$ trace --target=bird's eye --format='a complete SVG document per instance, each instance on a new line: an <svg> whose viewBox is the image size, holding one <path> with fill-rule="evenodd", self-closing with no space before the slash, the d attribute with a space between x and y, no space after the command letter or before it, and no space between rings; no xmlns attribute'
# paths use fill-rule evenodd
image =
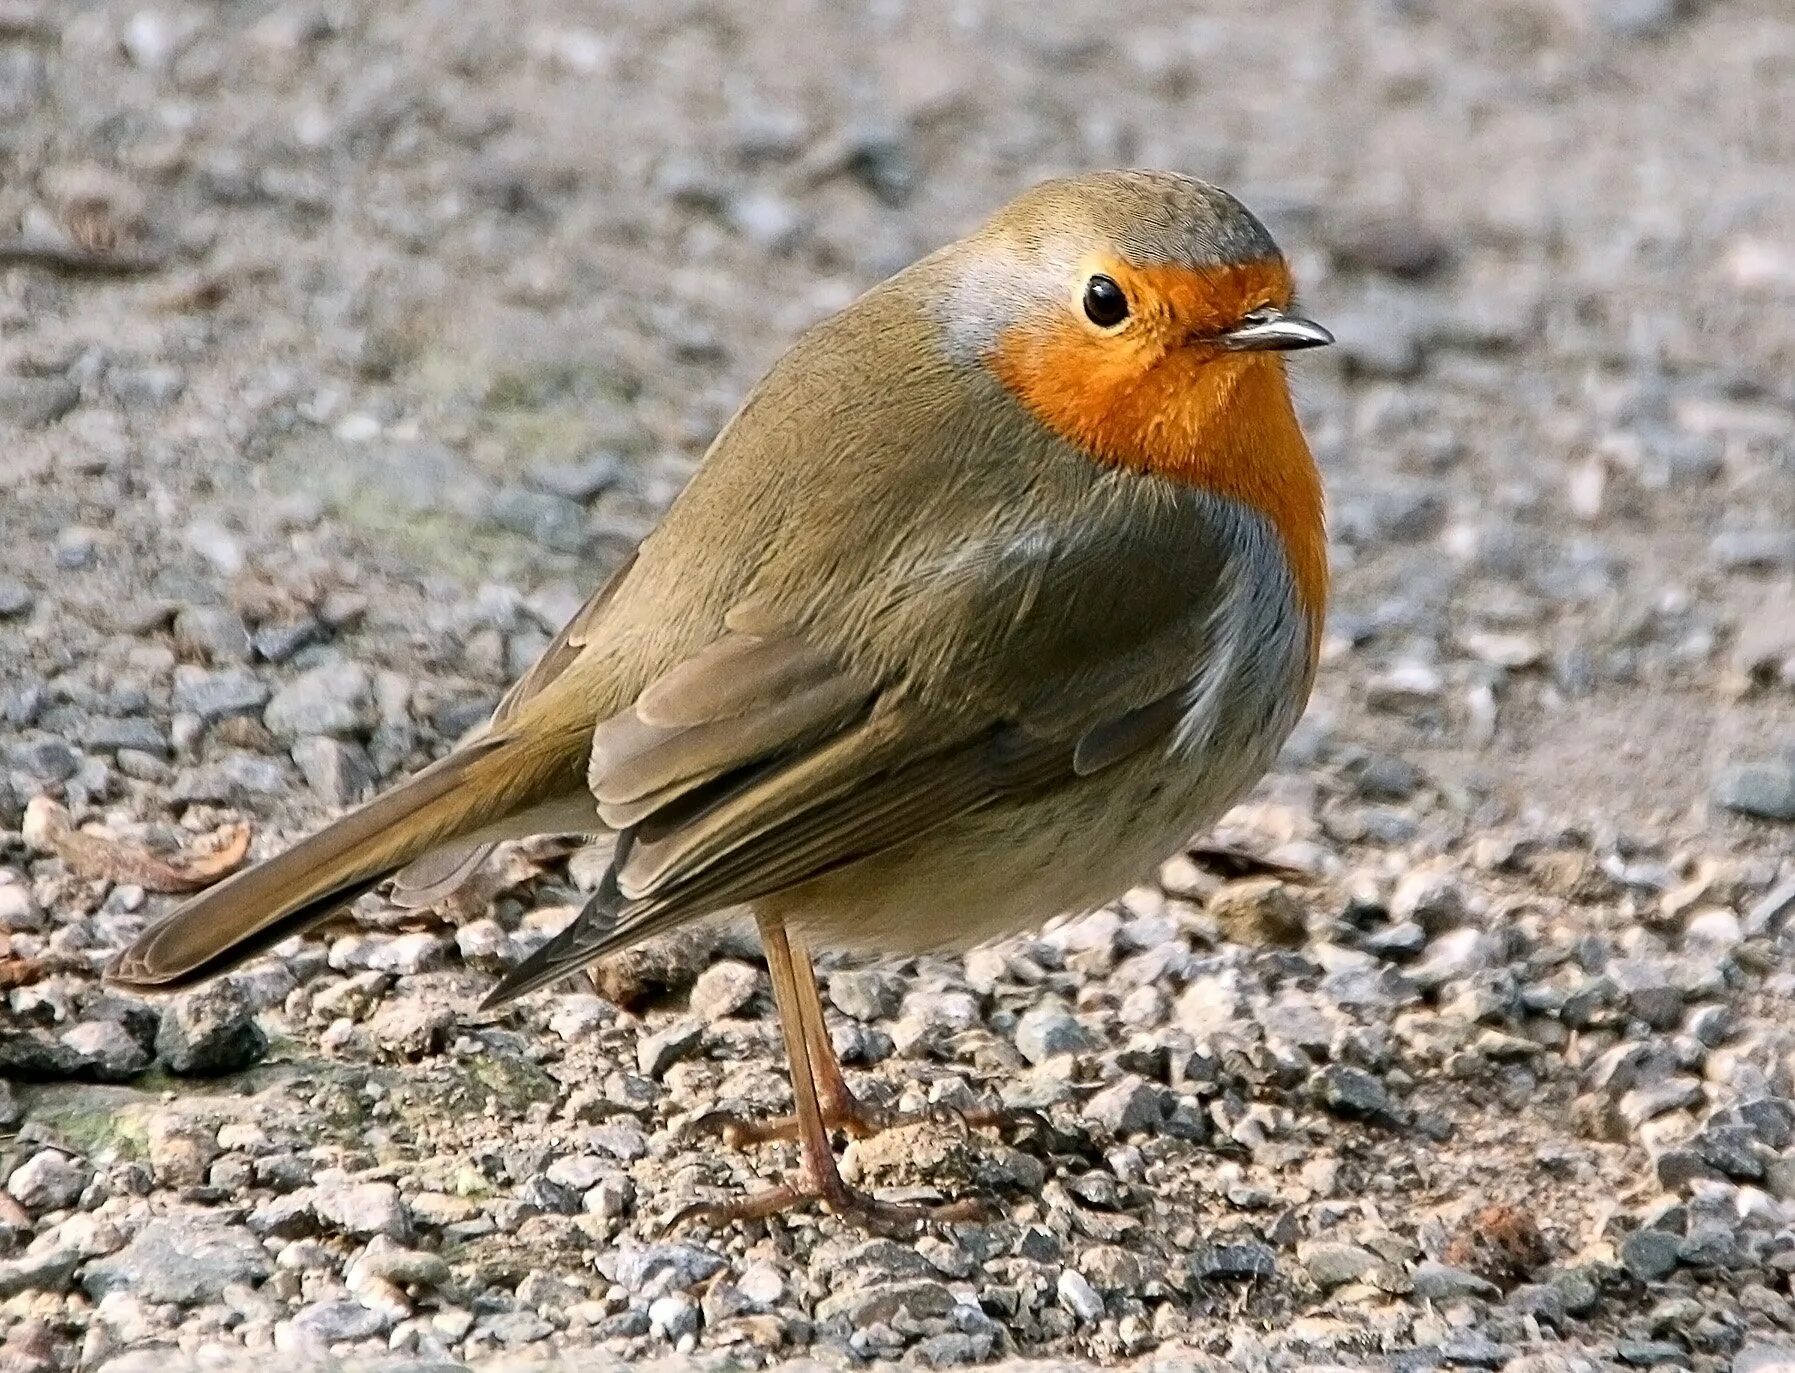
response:
<svg viewBox="0 0 1795 1373"><path fill-rule="evenodd" d="M1128 317L1130 307L1126 294L1110 276L1098 274L1091 277L1086 285L1083 298L1083 308L1091 322L1103 328L1110 328L1118 325Z"/></svg>

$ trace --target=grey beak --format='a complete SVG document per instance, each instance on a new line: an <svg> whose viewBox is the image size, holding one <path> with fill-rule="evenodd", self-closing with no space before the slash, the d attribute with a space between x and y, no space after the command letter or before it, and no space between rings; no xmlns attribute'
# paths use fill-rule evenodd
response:
<svg viewBox="0 0 1795 1373"><path fill-rule="evenodd" d="M1288 351L1329 345L1336 341L1331 332L1319 324L1302 317L1273 310L1258 312L1258 317L1221 335L1222 346L1235 351L1258 351L1265 350Z"/></svg>

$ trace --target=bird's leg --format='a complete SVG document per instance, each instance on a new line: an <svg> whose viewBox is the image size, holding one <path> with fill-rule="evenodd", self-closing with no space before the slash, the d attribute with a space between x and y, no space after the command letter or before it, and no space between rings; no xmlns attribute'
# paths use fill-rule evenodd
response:
<svg viewBox="0 0 1795 1373"><path fill-rule="evenodd" d="M865 1139L895 1125L925 1118L945 1118L968 1127L997 1127L1011 1122L1011 1113L992 1108L912 1114L893 1111L861 1100L848 1084L827 1028L823 1003L810 954L797 936L785 933L794 965L800 1014L823 1119L829 1128L841 1130L854 1139ZM800 1121L796 1114L748 1120L731 1112L713 1112L698 1121L699 1131L717 1135L731 1148L742 1148L799 1137Z"/></svg>
<svg viewBox="0 0 1795 1373"><path fill-rule="evenodd" d="M819 1098L804 1002L803 956L795 955L779 922L762 918L759 928L767 954L776 1005L789 1057L798 1139L802 1154L801 1179L724 1203L696 1205L678 1213L672 1224L699 1218L715 1223L762 1218L807 1202L817 1202L836 1214L850 1215L876 1227L913 1227L919 1222L975 1219L983 1210L975 1200L935 1206L886 1203L852 1188L840 1177Z"/></svg>

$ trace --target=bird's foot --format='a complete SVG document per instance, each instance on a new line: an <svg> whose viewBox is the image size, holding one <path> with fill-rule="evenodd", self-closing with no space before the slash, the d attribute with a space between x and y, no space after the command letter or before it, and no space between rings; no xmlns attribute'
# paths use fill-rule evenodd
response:
<svg viewBox="0 0 1795 1373"><path fill-rule="evenodd" d="M990 1211L986 1203L974 1197L942 1203L905 1203L884 1201L850 1186L831 1167L829 1176L769 1188L725 1201L697 1203L679 1210L667 1223L662 1233L669 1233L694 1221L715 1227L766 1218L782 1212L813 1205L881 1234L909 1235L930 1224L948 1224L986 1219Z"/></svg>
<svg viewBox="0 0 1795 1373"><path fill-rule="evenodd" d="M941 1105L918 1112L902 1112L864 1102L849 1091L822 1101L824 1122L831 1130L839 1130L854 1139L864 1139L895 1127L926 1122L951 1125L960 1129L1001 1129L1017 1123L1032 1123L1039 1118L1033 1112L984 1107L962 1110ZM730 1111L714 1111L701 1116L692 1127L697 1137L719 1138L730 1149L746 1149L773 1142L794 1140L799 1137L799 1119L793 1114L754 1119Z"/></svg>

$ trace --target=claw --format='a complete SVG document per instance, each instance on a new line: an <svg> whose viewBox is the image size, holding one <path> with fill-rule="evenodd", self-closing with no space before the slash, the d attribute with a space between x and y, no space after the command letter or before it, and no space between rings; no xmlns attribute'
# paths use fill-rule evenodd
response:
<svg viewBox="0 0 1795 1373"><path fill-rule="evenodd" d="M854 1220L867 1227L893 1236L912 1235L927 1225L970 1222L988 1218L992 1208L981 1198L965 1198L938 1204L886 1202L835 1180L831 1183L811 1181L777 1186L725 1201L692 1203L676 1212L660 1230L662 1238L691 1222L702 1222L714 1227L766 1218L785 1211L813 1204L834 1215Z"/></svg>

